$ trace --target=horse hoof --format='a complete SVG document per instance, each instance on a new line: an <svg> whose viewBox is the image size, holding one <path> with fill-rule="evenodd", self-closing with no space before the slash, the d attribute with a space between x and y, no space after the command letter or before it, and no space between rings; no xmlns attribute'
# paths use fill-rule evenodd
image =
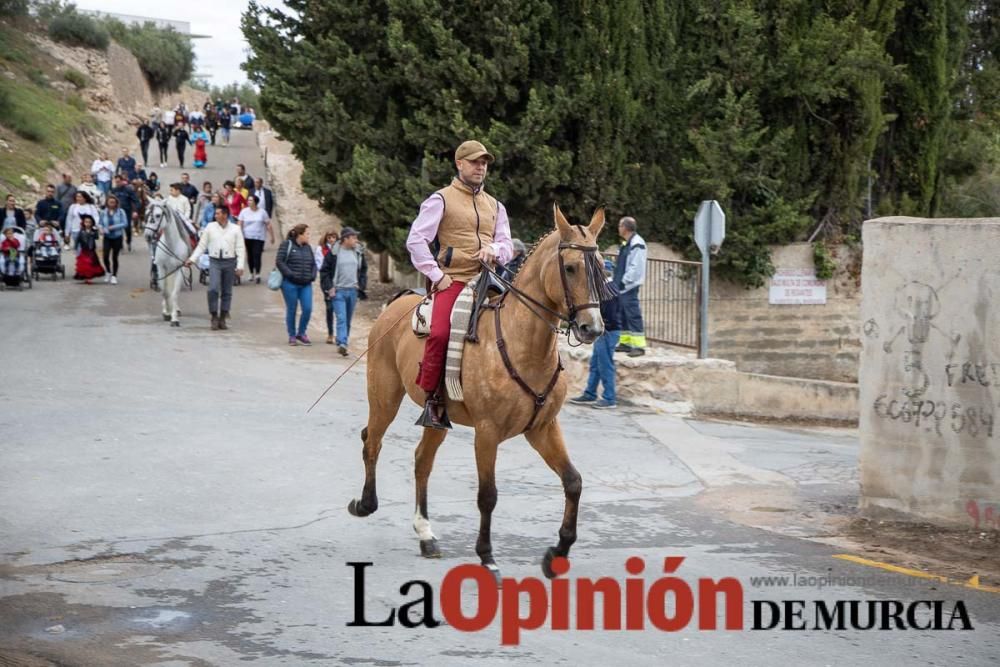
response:
<svg viewBox="0 0 1000 667"><path fill-rule="evenodd" d="M179 321L172 321L171 323L171 327L177 327L179 328L181 326Z"/></svg>
<svg viewBox="0 0 1000 667"><path fill-rule="evenodd" d="M169 314L163 314L162 316L164 321L170 321L171 318Z"/></svg>
<svg viewBox="0 0 1000 667"><path fill-rule="evenodd" d="M544 556L541 565L544 576L549 579L552 579L559 575L552 570L552 562L554 558L559 556L554 547L548 547Z"/></svg>
<svg viewBox="0 0 1000 667"><path fill-rule="evenodd" d="M425 558L441 558L442 556L436 537L424 540L420 540L420 546L421 556Z"/></svg>
<svg viewBox="0 0 1000 667"><path fill-rule="evenodd" d="M374 512L377 508L377 504L374 509L369 510L362 506L362 503L356 499L352 499L349 504L348 509L349 513L354 516L363 518L368 516Z"/></svg>
<svg viewBox="0 0 1000 667"><path fill-rule="evenodd" d="M495 563L489 563L483 565L490 573L493 577L496 584L497 588L502 588L502 577L500 571L498 567Z"/></svg>

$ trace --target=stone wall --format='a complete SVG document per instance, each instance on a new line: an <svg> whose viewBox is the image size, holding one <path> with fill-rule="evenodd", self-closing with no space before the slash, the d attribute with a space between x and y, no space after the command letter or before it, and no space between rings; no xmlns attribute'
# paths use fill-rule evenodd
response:
<svg viewBox="0 0 1000 667"><path fill-rule="evenodd" d="M128 50L112 40L107 50L108 72L116 100L129 112L145 118L153 105L153 96L149 85L134 55Z"/></svg>
<svg viewBox="0 0 1000 667"><path fill-rule="evenodd" d="M858 412L857 384L745 373L738 370L733 362L719 359L697 359L694 354L658 346L641 357L616 356L616 386L619 399L626 404L674 414L774 421L856 425ZM592 345L570 347L563 341L560 347L571 394L578 394L586 382Z"/></svg>
<svg viewBox="0 0 1000 667"><path fill-rule="evenodd" d="M862 510L870 515L898 513L945 525L971 526L981 530L1000 528L1000 430L994 424L1000 398L1000 341L1000 218L968 220L885 218L868 221L864 227L863 298L862 302L863 342L860 371L860 405Z"/></svg>
<svg viewBox="0 0 1000 667"><path fill-rule="evenodd" d="M740 370L753 373L846 382L856 382L860 348L859 291L855 281L840 265L837 274L827 282L827 303L823 305L773 305L769 303L769 286L751 290L723 281L714 281L710 286L710 303L709 356L733 360ZM772 248L772 262L777 269L814 269L812 244L800 243ZM837 248L841 266L848 263L851 251L846 248Z"/></svg>

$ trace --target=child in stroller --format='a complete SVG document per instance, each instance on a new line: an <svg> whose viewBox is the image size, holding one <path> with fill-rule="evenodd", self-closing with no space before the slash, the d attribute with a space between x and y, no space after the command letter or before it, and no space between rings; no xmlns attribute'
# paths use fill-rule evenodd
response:
<svg viewBox="0 0 1000 667"><path fill-rule="evenodd" d="M9 287L20 287L22 280L25 276L26 256L27 243L24 231L17 227L9 227L3 230L3 239L0 243L0 271L2 275L3 285Z"/></svg>
<svg viewBox="0 0 1000 667"><path fill-rule="evenodd" d="M35 239L33 263L33 276L36 280L39 274L52 274L54 280L59 273L65 278L65 269L62 265L60 252L61 248L61 240L51 221L45 221L41 229L36 232Z"/></svg>

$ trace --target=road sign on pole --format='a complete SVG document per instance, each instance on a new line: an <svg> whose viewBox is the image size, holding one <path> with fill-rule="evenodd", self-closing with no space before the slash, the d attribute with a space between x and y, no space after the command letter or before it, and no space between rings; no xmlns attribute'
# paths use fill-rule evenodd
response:
<svg viewBox="0 0 1000 667"><path fill-rule="evenodd" d="M714 200L705 200L701 204L695 218L695 240L703 255L707 253L716 254L725 237L725 225L726 217L718 202Z"/></svg>
<svg viewBox="0 0 1000 667"><path fill-rule="evenodd" d="M708 312L710 272L710 256L718 252L725 237L725 226L726 216L718 202L714 200L702 201L694 221L694 234L696 243L701 251L703 260L702 269L702 283L700 299L700 329L699 358L708 358L708 329L709 325Z"/></svg>

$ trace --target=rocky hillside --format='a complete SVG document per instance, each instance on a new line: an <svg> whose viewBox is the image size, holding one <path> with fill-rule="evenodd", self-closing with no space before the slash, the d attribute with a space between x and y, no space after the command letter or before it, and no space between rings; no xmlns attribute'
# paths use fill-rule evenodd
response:
<svg viewBox="0 0 1000 667"><path fill-rule="evenodd" d="M100 150L115 152L123 145L134 145L134 138L130 123L138 117L147 115L155 100L137 61L129 51L113 42L106 51L66 46L53 42L43 35L0 20L0 87L0 191L14 193L22 204L35 198L42 184L58 180L62 171L71 171L78 180Z"/></svg>

